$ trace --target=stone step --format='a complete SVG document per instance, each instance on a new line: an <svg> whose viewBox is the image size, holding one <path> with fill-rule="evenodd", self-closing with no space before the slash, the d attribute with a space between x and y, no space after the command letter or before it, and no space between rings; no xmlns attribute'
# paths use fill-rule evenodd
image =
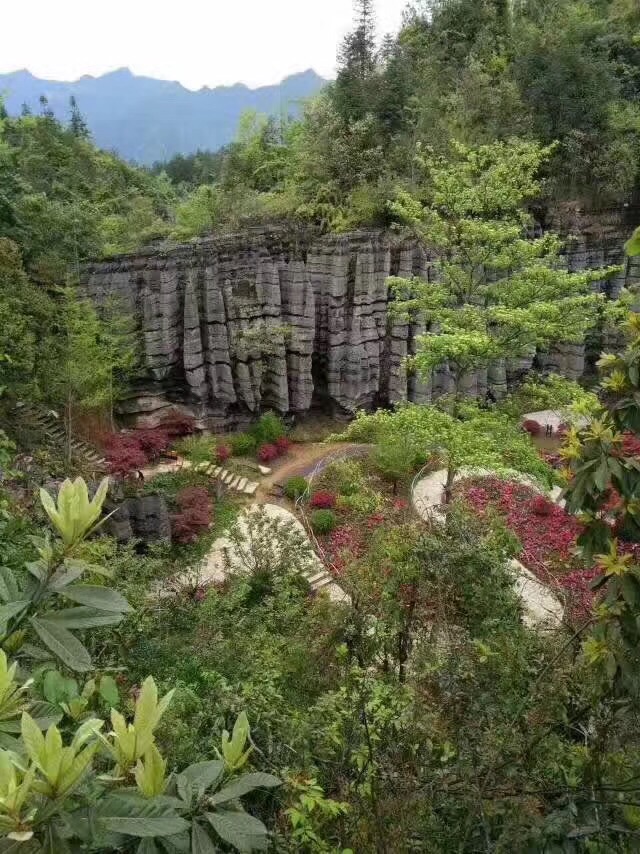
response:
<svg viewBox="0 0 640 854"><path fill-rule="evenodd" d="M242 492L243 492L246 486L248 481L246 477L242 477L236 487L237 491Z"/></svg>
<svg viewBox="0 0 640 854"><path fill-rule="evenodd" d="M228 488L234 490L236 489L239 483L240 479L238 476L232 476L232 478L228 483Z"/></svg>
<svg viewBox="0 0 640 854"><path fill-rule="evenodd" d="M221 466L216 466L211 473L213 477L219 477L223 470Z"/></svg>
<svg viewBox="0 0 640 854"><path fill-rule="evenodd" d="M258 482L248 482L243 491L243 493L250 496L254 495L257 490L258 486Z"/></svg>
<svg viewBox="0 0 640 854"><path fill-rule="evenodd" d="M224 471L222 479L224 484L228 486L229 486L234 477L233 473L226 471Z"/></svg>

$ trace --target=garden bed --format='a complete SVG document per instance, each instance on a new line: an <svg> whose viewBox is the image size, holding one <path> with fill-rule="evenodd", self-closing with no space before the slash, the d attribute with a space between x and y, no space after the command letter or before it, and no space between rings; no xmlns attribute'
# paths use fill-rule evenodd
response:
<svg viewBox="0 0 640 854"><path fill-rule="evenodd" d="M598 572L596 568L587 566L578 553L577 543L582 527L574 516L527 484L489 476L465 478L454 486L454 497L462 501L481 517L497 516L516 535L522 546L518 559L539 581L560 593L566 601L569 615L579 619L589 611L593 603L591 583Z"/></svg>

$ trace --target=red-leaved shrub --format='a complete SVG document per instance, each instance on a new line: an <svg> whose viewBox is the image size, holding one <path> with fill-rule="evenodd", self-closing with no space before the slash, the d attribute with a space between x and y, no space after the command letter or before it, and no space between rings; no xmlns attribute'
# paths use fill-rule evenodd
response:
<svg viewBox="0 0 640 854"><path fill-rule="evenodd" d="M333 509L336 505L336 496L334 493L327 491L318 491L312 495L309 503L312 508L319 509Z"/></svg>
<svg viewBox="0 0 640 854"><path fill-rule="evenodd" d="M271 444L265 444L260 447L258 451L258 459L263 463L269 463L274 461L279 455L278 449L275 445Z"/></svg>
<svg viewBox="0 0 640 854"><path fill-rule="evenodd" d="M135 434L129 433L110 433L103 437L102 442L104 448L110 474L118 475L123 477L132 472L142 469L148 463L148 458L141 446Z"/></svg>
<svg viewBox="0 0 640 854"><path fill-rule="evenodd" d="M176 502L181 509L193 506L208 506L209 500L209 496L205 487L192 486L183 488L176 496Z"/></svg>
<svg viewBox="0 0 640 854"><path fill-rule="evenodd" d="M536 421L532 419L525 419L522 424L523 429L531 435L536 436L542 432L542 428L540 424Z"/></svg>
<svg viewBox="0 0 640 854"><path fill-rule="evenodd" d="M274 444L280 456L286 455L290 449L291 445L290 440L286 437L283 436L276 439Z"/></svg>
<svg viewBox="0 0 640 854"><path fill-rule="evenodd" d="M171 438L177 438L195 433L195 419L191 416L175 412L170 415L162 422L161 427Z"/></svg>
<svg viewBox="0 0 640 854"><path fill-rule="evenodd" d="M222 464L228 460L232 455L232 450L230 446L226 445L219 445L216 449L216 458L218 463Z"/></svg>
<svg viewBox="0 0 640 854"><path fill-rule="evenodd" d="M181 544L193 543L209 527L211 520L211 505L207 490L203 487L186 487L175 497L180 511L171 516L172 536L174 541Z"/></svg>
<svg viewBox="0 0 640 854"><path fill-rule="evenodd" d="M158 427L156 428L149 428L136 431L135 436L141 449L152 459L158 456L169 448L170 438L166 430Z"/></svg>

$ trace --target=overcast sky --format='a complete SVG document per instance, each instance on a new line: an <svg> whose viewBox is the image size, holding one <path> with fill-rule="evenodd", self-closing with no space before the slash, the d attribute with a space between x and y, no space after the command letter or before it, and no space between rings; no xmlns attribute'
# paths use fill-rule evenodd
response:
<svg viewBox="0 0 640 854"><path fill-rule="evenodd" d="M178 81L191 89L240 82L255 86L277 82L285 75L311 67L324 76L334 76L336 46L352 24L353 0L99 0L1 0L3 40L0 55L0 73L26 68L38 77L71 81L84 74L98 75L126 65L137 74ZM376 17L380 34L398 29L407 0L376 0Z"/></svg>

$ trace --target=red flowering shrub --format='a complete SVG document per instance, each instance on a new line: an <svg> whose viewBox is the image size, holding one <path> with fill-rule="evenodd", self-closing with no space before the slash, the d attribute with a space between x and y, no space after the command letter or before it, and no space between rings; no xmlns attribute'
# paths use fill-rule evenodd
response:
<svg viewBox="0 0 640 854"><path fill-rule="evenodd" d="M531 435L536 436L542 432L542 428L540 424L536 421L532 419L525 419L522 424L523 429Z"/></svg>
<svg viewBox="0 0 640 854"><path fill-rule="evenodd" d="M172 536L174 541L181 544L193 543L209 527L211 520L211 508L209 496L207 490L202 487L186 487L175 497L180 511L171 516Z"/></svg>
<svg viewBox="0 0 640 854"><path fill-rule="evenodd" d="M265 444L260 447L258 451L258 458L260 462L265 463L269 463L274 461L279 455L278 449L275 445L271 444Z"/></svg>
<svg viewBox="0 0 640 854"><path fill-rule="evenodd" d="M162 430L166 432L170 438L177 438L195 433L195 420L192 416L174 412L163 421L161 425Z"/></svg>
<svg viewBox="0 0 640 854"><path fill-rule="evenodd" d="M222 464L226 462L232 455L232 450L230 446L226 445L219 445L216 449L216 459L218 463Z"/></svg>
<svg viewBox="0 0 640 854"><path fill-rule="evenodd" d="M286 455L290 449L291 445L290 441L287 437L283 436L276 439L274 443L277 449L280 456Z"/></svg>
<svg viewBox="0 0 640 854"><path fill-rule="evenodd" d="M321 509L331 509L335 508L336 502L336 494L328 491L318 491L312 495L309 503L312 508Z"/></svg>
<svg viewBox="0 0 640 854"><path fill-rule="evenodd" d="M530 505L533 513L537 516L547 517L553 513L554 506L552 502L542 495L539 495L532 500Z"/></svg>
<svg viewBox="0 0 640 854"><path fill-rule="evenodd" d="M170 442L170 438L168 433L161 428L150 428L136 431L135 436L139 445L144 452L151 460L168 449Z"/></svg>

